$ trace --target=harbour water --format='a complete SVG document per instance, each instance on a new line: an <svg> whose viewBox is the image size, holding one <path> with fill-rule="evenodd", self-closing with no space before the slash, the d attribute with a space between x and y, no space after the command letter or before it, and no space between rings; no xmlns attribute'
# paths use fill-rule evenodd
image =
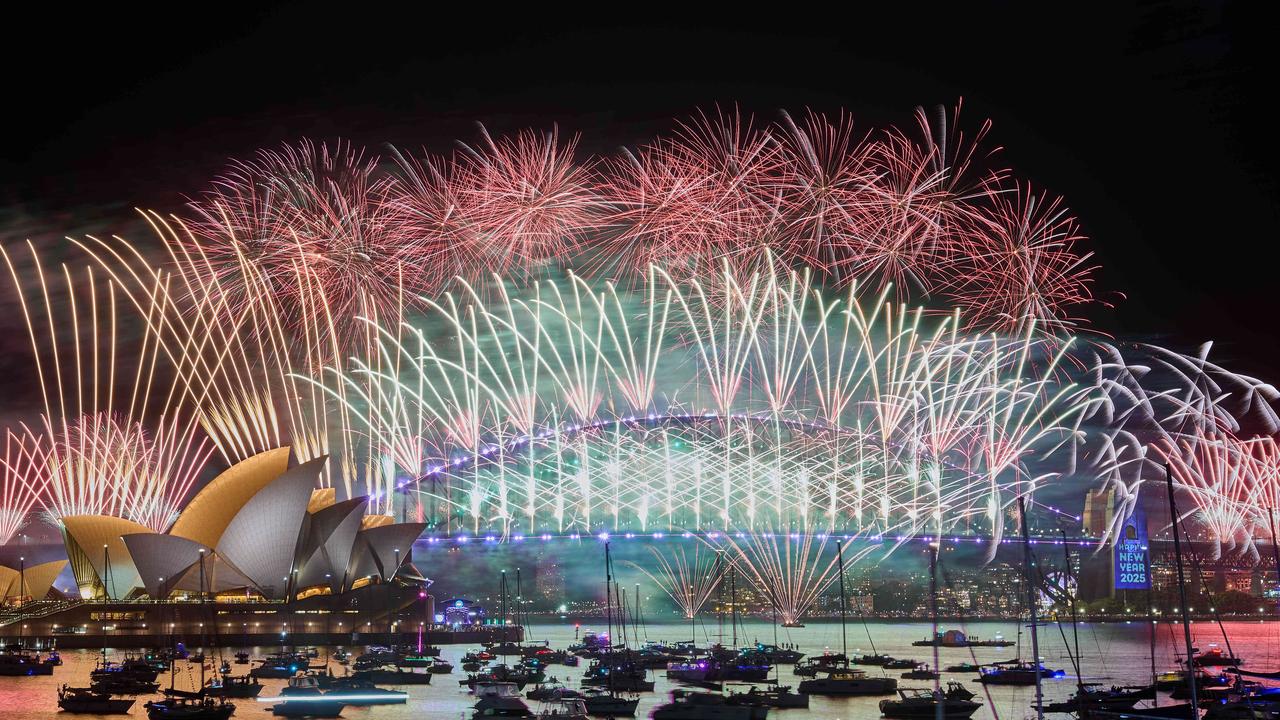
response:
<svg viewBox="0 0 1280 720"><path fill-rule="evenodd" d="M1079 625L1079 641L1084 681L1119 685L1151 682L1150 626L1141 621ZM0 716L8 720L33 720L57 717L56 690L62 684L87 685L88 674L101 653L90 650L63 651L64 664L50 677L0 677ZM406 705L345 709L343 717L358 720L468 720L474 700L457 681L466 675L456 668L452 675L436 675L429 686L404 687L411 697ZM932 648L911 646L911 642L928 637L930 626L924 623L852 623L845 627L850 654L876 652L932 664ZM1280 671L1280 622L1236 621L1224 623L1235 655L1245 658L1247 669ZM975 673L943 673L943 681L958 680L975 691L984 707L973 717L1003 720L1033 717L1034 687L983 687L974 681ZM1040 632L1041 656L1048 667L1064 669L1064 676L1044 682L1045 701L1066 699L1075 689L1075 676L1065 643L1072 643L1071 626L1049 623ZM808 710L771 711L770 717L785 720L843 720L879 717L879 697L827 698L814 696ZM793 645L810 655L841 648L841 627L838 623L814 622L803 628L777 629L777 643ZM549 641L552 647L563 648L574 642L576 633L604 629L597 618L575 627L574 621L532 624L530 639ZM938 648L941 666L967 662L986 663L1016 657L1018 646L1003 648ZM1174 668L1183 643L1180 625L1161 624L1155 627L1156 671ZM650 624L639 628L639 640L681 641L691 637L688 624ZM958 626L973 637L1019 639L1016 623L980 622ZM738 643L774 643L774 628L768 623L749 621L738 626ZM648 717L652 709L666 699L673 685L657 670L657 691L642 694L638 717ZM1204 649L1214 642L1225 649L1221 629L1213 622L1198 622L1192 628L1197 647ZM234 718L269 718L268 703L239 700ZM176 685L191 690L199 674L199 666L179 661ZM548 673L575 687L587 663L577 668L551 666ZM443 647L442 657L455 663L471 647ZM781 683L795 686L799 681L788 666L781 666ZM284 680L266 680L263 696L275 695ZM719 635L718 626L699 627L699 641ZM145 718L145 696L139 697L130 715ZM929 682L900 680L899 687L927 687ZM1023 632L1022 656L1030 658L1029 637ZM251 648L256 658L279 647ZM726 644L731 641L729 628L724 628ZM896 678L903 671L883 671ZM345 670L333 662L335 674ZM247 666L232 666L240 674ZM224 650L228 659L236 649ZM1160 703L1171 702L1162 694Z"/></svg>

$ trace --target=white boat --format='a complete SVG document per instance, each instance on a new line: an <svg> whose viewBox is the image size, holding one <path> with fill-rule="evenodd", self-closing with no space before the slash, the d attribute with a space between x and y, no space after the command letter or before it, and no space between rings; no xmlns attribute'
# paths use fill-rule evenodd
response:
<svg viewBox="0 0 1280 720"><path fill-rule="evenodd" d="M540 708L536 717L540 720L588 720L589 717L585 703L582 698L558 698L545 701Z"/></svg>
<svg viewBox="0 0 1280 720"><path fill-rule="evenodd" d="M799 686L799 692L806 694L831 695L881 695L894 693L897 689L897 679L884 677L870 677L863 670L842 668L830 671L826 676L802 681Z"/></svg>
<svg viewBox="0 0 1280 720"><path fill-rule="evenodd" d="M510 682L479 682L474 685L474 692L478 699L474 706L475 712L473 717L535 717L519 694L518 684Z"/></svg>

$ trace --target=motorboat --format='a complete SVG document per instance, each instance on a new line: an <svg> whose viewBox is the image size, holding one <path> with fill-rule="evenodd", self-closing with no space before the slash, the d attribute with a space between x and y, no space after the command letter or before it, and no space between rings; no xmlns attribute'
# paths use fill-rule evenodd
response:
<svg viewBox="0 0 1280 720"><path fill-rule="evenodd" d="M825 676L801 681L798 688L801 693L824 695L878 695L894 693L897 689L897 679L893 678L868 676L865 671L845 667L831 670Z"/></svg>
<svg viewBox="0 0 1280 720"><path fill-rule="evenodd" d="M673 690L671 701L656 708L651 717L655 720L762 720L767 717L768 708L764 706L741 705L729 704L726 697L717 693L682 690Z"/></svg>
<svg viewBox="0 0 1280 720"><path fill-rule="evenodd" d="M113 695L145 695L157 692L160 687L160 682L148 682L125 675L119 676L108 676L91 679L91 689Z"/></svg>
<svg viewBox="0 0 1280 720"><path fill-rule="evenodd" d="M590 715L610 717L623 716L629 717L635 715L639 701L639 697L627 697L603 691L587 691L582 694L582 699L587 707Z"/></svg>
<svg viewBox="0 0 1280 720"><path fill-rule="evenodd" d="M235 711L235 705L226 701L225 698L214 698L203 693L172 692L163 700L151 701L145 704L148 720L227 720Z"/></svg>
<svg viewBox="0 0 1280 720"><path fill-rule="evenodd" d="M65 712L81 714L127 714L136 701L127 697L122 699L113 698L110 694L89 688L73 688L63 684L58 691L58 707Z"/></svg>
<svg viewBox="0 0 1280 720"><path fill-rule="evenodd" d="M1193 664L1198 667L1237 667L1244 664L1244 660L1232 656L1226 653L1219 647L1215 644L1211 644L1204 652L1193 656Z"/></svg>
<svg viewBox="0 0 1280 720"><path fill-rule="evenodd" d="M34 653L23 649L0 652L0 676L18 677L52 675L55 665L40 657L38 653Z"/></svg>
<svg viewBox="0 0 1280 720"><path fill-rule="evenodd" d="M536 716L540 720L588 720L589 713L585 703L582 698L554 698L543 702Z"/></svg>
<svg viewBox="0 0 1280 720"><path fill-rule="evenodd" d="M353 678L370 682L376 685L386 684L395 685L425 685L431 683L432 673L428 672L416 672L408 669L382 667L356 671L349 676Z"/></svg>
<svg viewBox="0 0 1280 720"><path fill-rule="evenodd" d="M118 663L106 660L100 660L90 674L92 680L108 677L127 677L145 682L155 681L162 669L152 662L138 656L127 656Z"/></svg>
<svg viewBox="0 0 1280 720"><path fill-rule="evenodd" d="M914 669L919 665L918 661L911 659L893 659L891 658L882 665L885 669Z"/></svg>
<svg viewBox="0 0 1280 720"><path fill-rule="evenodd" d="M1124 710L1132 708L1141 700L1150 700L1156 697L1155 685L1141 686L1112 686L1107 689L1096 683L1087 683L1081 685L1077 692L1068 700L1046 704L1043 709L1047 713L1074 713L1086 715L1098 709L1115 710Z"/></svg>
<svg viewBox="0 0 1280 720"><path fill-rule="evenodd" d="M890 656L882 654L865 654L854 657L850 661L851 664L865 666L884 667L886 664L895 660Z"/></svg>
<svg viewBox="0 0 1280 720"><path fill-rule="evenodd" d="M248 652L240 651L235 654L235 664L249 664L250 660L250 655Z"/></svg>
<svg viewBox="0 0 1280 720"><path fill-rule="evenodd" d="M324 688L324 696L336 700L340 700L351 706L363 706L397 704L405 704L408 699L408 693L401 691L381 688L371 682L354 677L349 676L331 679Z"/></svg>
<svg viewBox="0 0 1280 720"><path fill-rule="evenodd" d="M774 645L758 644L752 650L760 654L770 663L775 665L784 664L795 664L805 657L805 653L799 651L791 648L780 648Z"/></svg>
<svg viewBox="0 0 1280 720"><path fill-rule="evenodd" d="M974 694L957 683L951 682L945 691L936 691L932 689L901 689L897 691L900 698L880 700L879 707L882 715L889 718L901 718L910 720L942 717L946 720L968 720L982 705L973 701Z"/></svg>
<svg viewBox="0 0 1280 720"><path fill-rule="evenodd" d="M221 678L212 680L206 686L206 693L214 697L236 698L241 699L256 698L264 687L255 677L249 675L235 676L225 675Z"/></svg>
<svg viewBox="0 0 1280 720"><path fill-rule="evenodd" d="M820 673L828 670L846 665L846 659L843 654L833 653L827 653L820 656L810 657L796 663L793 668L793 674L803 677L815 677ZM872 664L870 663L859 663L856 658L854 664Z"/></svg>
<svg viewBox="0 0 1280 720"><path fill-rule="evenodd" d="M284 717L319 717L330 718L339 716L347 703L342 700L334 698L322 691L316 677L301 672L289 679L287 686L281 690L279 700L283 700L270 707L273 715Z"/></svg>
<svg viewBox="0 0 1280 720"><path fill-rule="evenodd" d="M727 702L732 705L741 705L756 706L783 709L809 708L809 698L808 694L793 691L790 686L778 686L762 689L752 686L746 693L732 693L727 696Z"/></svg>
<svg viewBox="0 0 1280 720"><path fill-rule="evenodd" d="M1052 678L1060 678L1065 676L1064 671L1048 669L1041 663L1018 662L1004 663L980 668L977 682L995 685L1035 685L1038 675L1040 679Z"/></svg>
<svg viewBox="0 0 1280 720"><path fill-rule="evenodd" d="M901 675L901 679L922 680L935 680L940 678L940 674L935 670L926 664L921 664Z"/></svg>
<svg viewBox="0 0 1280 720"><path fill-rule="evenodd" d="M473 717L514 717L523 718L534 717L533 713L519 695L519 689L515 683L509 682L480 682L473 688L478 699L474 707L475 712Z"/></svg>
<svg viewBox="0 0 1280 720"><path fill-rule="evenodd" d="M573 698L582 697L582 693L569 688L558 682L553 679L550 683L541 683L525 693L525 697L531 700L538 701L543 701L556 698Z"/></svg>

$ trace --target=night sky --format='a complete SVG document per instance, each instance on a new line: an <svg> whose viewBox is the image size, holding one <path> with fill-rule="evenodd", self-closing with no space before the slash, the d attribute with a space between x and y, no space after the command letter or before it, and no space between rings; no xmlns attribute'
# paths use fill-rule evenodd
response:
<svg viewBox="0 0 1280 720"><path fill-rule="evenodd" d="M1119 10L1108 3L1072 17L1055 11L1069 6L1025 3L974 8L828 11L787 5L754 11L744 2L718 16L686 16L687 9L626 5L627 21L606 21L603 4L579 15L539 3L540 14L513 14L493 2L471 17L440 10L367 12L358 4L230 11L222 5L171 6L173 15L124 16L111 4L88 12L48 2L44 11L10 24L0 50L4 55L7 132L0 136L0 228L7 244L30 236L44 243L71 232L136 230L133 205L172 213L224 166L227 159L304 137L352 140L379 152L386 144L445 151L454 139L474 139L476 120L499 132L558 123L595 153L644 142L697 109L736 103L768 122L781 109L851 110L864 128L911 123L913 106L963 101L969 130L989 116L995 124L989 139L1019 176L1062 195L1081 220L1104 271L1098 284L1118 309L1095 314L1095 327L1124 339L1153 339L1185 351L1210 338L1219 341L1214 357L1232 368L1280 382L1274 359L1280 340L1272 325L1280 310L1274 286L1279 205L1274 119L1264 109L1273 98L1274 22L1243 3L1212 5L1145 3ZM1 393L27 383L13 354L26 342L4 325Z"/></svg>

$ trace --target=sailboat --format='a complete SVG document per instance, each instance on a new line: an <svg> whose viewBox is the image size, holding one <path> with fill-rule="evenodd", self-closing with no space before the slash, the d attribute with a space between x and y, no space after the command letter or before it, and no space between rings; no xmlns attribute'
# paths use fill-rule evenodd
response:
<svg viewBox="0 0 1280 720"><path fill-rule="evenodd" d="M163 700L147 702L145 706L149 720L227 720L235 711L235 705L228 702L225 697L214 697L206 692L204 674L205 668L204 663L200 662L200 689L196 692L177 690L175 686L176 662L170 662L170 685ZM204 551L200 550L200 585L201 599L203 604L205 587L204 580L205 576Z"/></svg>
<svg viewBox="0 0 1280 720"><path fill-rule="evenodd" d="M622 667L616 657L618 652L612 642L613 633L612 596L614 589L610 543L605 542L606 597L605 608L606 612L607 636L610 640L604 652L598 657L598 661L607 665L607 691L585 692L583 699L590 715L601 716L634 716L639 702L638 697L634 698L623 697L618 694L617 680L623 673Z"/></svg>
<svg viewBox="0 0 1280 720"><path fill-rule="evenodd" d="M803 680L799 685L799 692L806 694L833 695L880 695L894 693L897 689L897 679L885 677L871 677L863 670L850 668L846 659L827 670L826 676ZM837 550L839 569L840 604L842 643L842 656L848 658L847 639L845 632L846 608L845 585L845 568L843 560L842 543L837 541Z"/></svg>

